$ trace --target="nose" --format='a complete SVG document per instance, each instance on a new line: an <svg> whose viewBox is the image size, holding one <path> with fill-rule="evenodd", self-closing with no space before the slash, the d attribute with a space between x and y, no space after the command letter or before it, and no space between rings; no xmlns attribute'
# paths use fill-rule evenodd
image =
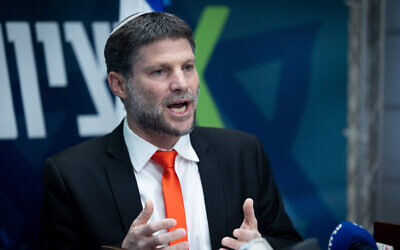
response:
<svg viewBox="0 0 400 250"><path fill-rule="evenodd" d="M187 91L188 87L188 80L185 75L185 71L184 73L181 69L176 69L178 70L175 70L171 78L170 86L170 90L173 92L178 92L182 91L183 92Z"/></svg>

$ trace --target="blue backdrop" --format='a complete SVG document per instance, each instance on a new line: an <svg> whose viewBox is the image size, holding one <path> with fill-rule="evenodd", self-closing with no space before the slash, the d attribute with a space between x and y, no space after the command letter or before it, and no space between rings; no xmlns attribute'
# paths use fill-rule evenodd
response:
<svg viewBox="0 0 400 250"><path fill-rule="evenodd" d="M318 237L322 246L326 247L331 231L346 215L345 139L342 132L346 125L346 60L348 11L342 1L333 0L319 1L310 0L298 1L281 0L253 1L191 1L174 0L165 2L155 1L148 5L157 10L164 8L188 21L195 33L204 10L214 6L223 7L227 12L202 76L224 126L252 133L260 138L268 154L289 215L303 237ZM0 249L38 249L39 213L41 202L41 168L45 158L67 147L111 130L118 121L115 100L107 88L102 50L107 33L120 17L120 5L125 1L57 1L18 0L0 3L0 234ZM207 32L201 34L203 40L207 38Z"/></svg>

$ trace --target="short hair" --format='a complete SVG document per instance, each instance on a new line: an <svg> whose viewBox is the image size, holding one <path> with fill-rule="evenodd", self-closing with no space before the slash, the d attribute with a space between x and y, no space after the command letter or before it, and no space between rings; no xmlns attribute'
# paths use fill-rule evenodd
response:
<svg viewBox="0 0 400 250"><path fill-rule="evenodd" d="M153 42L168 38L173 39L186 38L188 41L194 53L195 50L195 44L190 26L183 20L175 15L163 12L149 12L138 16L129 21L113 32L107 40L104 51L105 60L107 68L107 73L112 71L120 73L126 78L130 78L132 70L140 48Z"/></svg>

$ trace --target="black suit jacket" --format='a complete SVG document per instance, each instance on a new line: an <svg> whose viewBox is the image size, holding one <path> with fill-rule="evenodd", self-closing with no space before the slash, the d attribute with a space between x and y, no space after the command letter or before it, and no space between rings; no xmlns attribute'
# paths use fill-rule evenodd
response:
<svg viewBox="0 0 400 250"><path fill-rule="evenodd" d="M122 122L113 132L105 136L93 139L68 149L46 160L43 170L44 196L41 220L42 224L41 245L42 249L98 249L102 245L116 245L120 246L132 222L141 211L142 207L135 177L123 136ZM212 249L218 249L223 236L231 236L234 229L240 226L243 220L242 202L248 197L253 198L260 233L265 237L274 248L279 249L293 244L301 240L285 211L265 154L256 137L233 130L196 127L191 134L191 142L200 160L198 167L203 188Z"/></svg>

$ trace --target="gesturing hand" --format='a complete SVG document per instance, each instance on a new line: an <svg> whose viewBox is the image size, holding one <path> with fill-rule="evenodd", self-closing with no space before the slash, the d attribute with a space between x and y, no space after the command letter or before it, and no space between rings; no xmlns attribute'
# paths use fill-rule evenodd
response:
<svg viewBox="0 0 400 250"><path fill-rule="evenodd" d="M151 200L146 200L145 207L142 211L136 218L133 222L126 236L123 241L122 248L131 250L148 249L159 249L172 250L189 249L189 242L181 242L177 244L172 246L168 246L161 248L157 247L168 243L169 242L183 237L186 235L186 231L181 228L168 232L162 233L155 235L152 234L161 230L166 230L175 226L177 222L173 219L164 219L159 221L151 222L147 223L151 216L153 212L153 204Z"/></svg>
<svg viewBox="0 0 400 250"><path fill-rule="evenodd" d="M257 238L261 238L261 235L258 230L257 220L255 216L253 204L253 200L249 198L245 200L243 205L244 217L243 223L241 224L240 228L238 228L233 231L233 236L236 238L228 237L224 237L221 242L223 246L233 249L239 249L242 245L251 240Z"/></svg>

